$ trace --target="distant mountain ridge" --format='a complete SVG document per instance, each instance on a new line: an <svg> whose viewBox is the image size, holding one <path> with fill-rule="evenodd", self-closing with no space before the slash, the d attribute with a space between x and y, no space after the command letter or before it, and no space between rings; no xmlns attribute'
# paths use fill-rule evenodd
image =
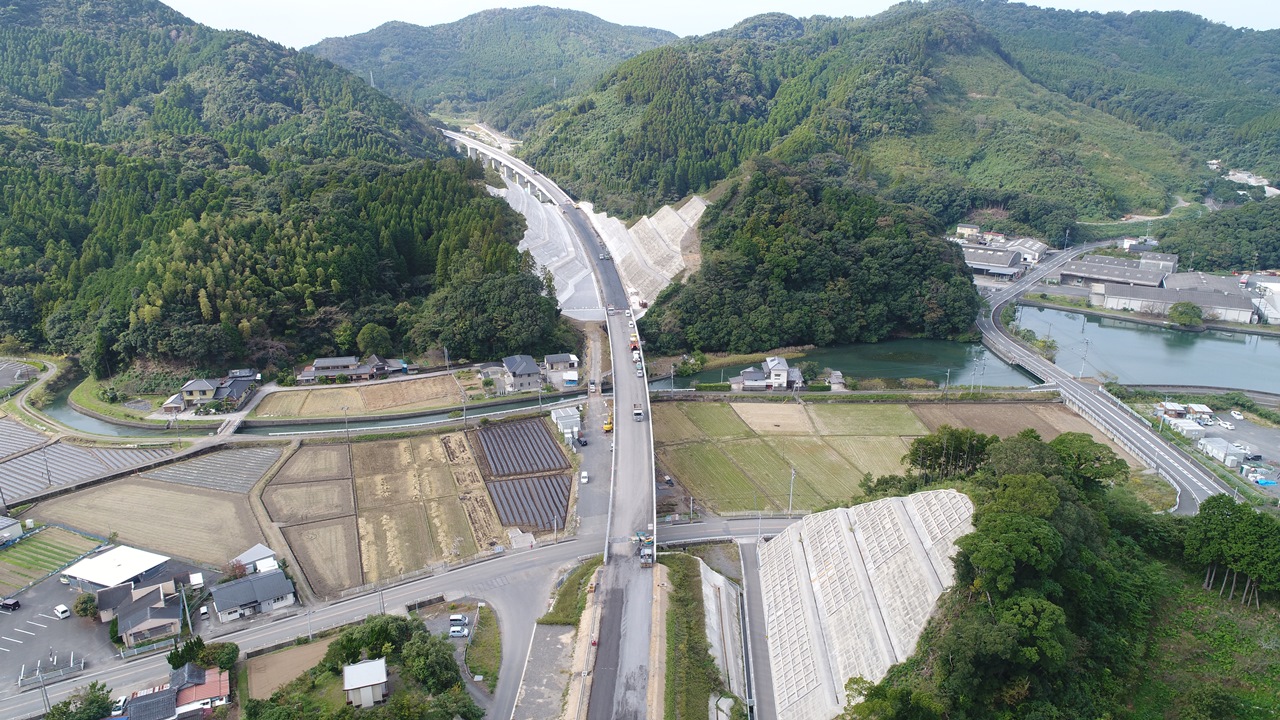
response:
<svg viewBox="0 0 1280 720"><path fill-rule="evenodd" d="M657 29L616 25L584 12L541 7L485 10L452 23L427 27L392 21L363 34L325 40L304 50L334 62L367 79L372 70L376 86L416 108L443 113L476 113L500 129L517 131L534 121L534 108L589 90L590 84L619 61L678 39L673 33Z"/></svg>

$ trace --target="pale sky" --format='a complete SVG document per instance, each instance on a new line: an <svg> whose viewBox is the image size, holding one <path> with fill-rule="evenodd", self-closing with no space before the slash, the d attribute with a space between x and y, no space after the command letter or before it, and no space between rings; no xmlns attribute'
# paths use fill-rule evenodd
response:
<svg viewBox="0 0 1280 720"><path fill-rule="evenodd" d="M896 3L891 0L645 0L545 0L541 2L521 2L517 0L359 0L162 0L193 20L221 29L243 29L294 48L306 47L328 37L358 34L395 19L424 26L452 22L483 9L543 4L584 11L615 23L665 29L682 36L704 34L729 27L747 17L777 10L800 18L814 15L863 16L875 14ZM1089 11L1185 10L1234 27L1247 27L1261 30L1280 27L1280 3L1268 0L1048 0L1036 4Z"/></svg>

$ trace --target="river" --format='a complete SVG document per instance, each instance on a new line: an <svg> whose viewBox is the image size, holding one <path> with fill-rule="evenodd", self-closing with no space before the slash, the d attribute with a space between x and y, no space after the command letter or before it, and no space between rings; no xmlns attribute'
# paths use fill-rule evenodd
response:
<svg viewBox="0 0 1280 720"><path fill-rule="evenodd" d="M1280 393L1280 338L1240 333L1209 331L1197 333L1166 329L1117 319L1043 308L1019 307L1018 324L1042 337L1051 337L1059 344L1055 363L1067 372L1079 375L1083 364L1085 376L1102 377L1109 375L1124 384L1204 385Z"/></svg>

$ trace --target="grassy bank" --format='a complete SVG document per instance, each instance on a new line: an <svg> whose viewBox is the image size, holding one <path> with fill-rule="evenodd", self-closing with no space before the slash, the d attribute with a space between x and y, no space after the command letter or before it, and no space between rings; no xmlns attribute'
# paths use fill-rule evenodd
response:
<svg viewBox="0 0 1280 720"><path fill-rule="evenodd" d="M497 686L502 655L500 630L495 612L487 605L478 609L478 617L466 655L466 662L468 669L473 676L483 676L485 685L491 693L495 691Z"/></svg>
<svg viewBox="0 0 1280 720"><path fill-rule="evenodd" d="M672 591L669 610L666 618L667 630L664 718L671 720L705 717L712 693L725 689L711 654L705 628L705 612L698 560L692 556L680 554L668 554L661 557L660 562L668 568Z"/></svg>
<svg viewBox="0 0 1280 720"><path fill-rule="evenodd" d="M101 399L98 392L105 386L101 382L92 378L86 378L73 389L68 397L70 401L83 408L111 418L133 422L141 422L162 427L166 426L166 421L147 418L166 398L158 396L149 396L129 397L124 400L132 401L141 399L147 402L150 407L146 410L137 410L127 407L121 402L112 403Z"/></svg>
<svg viewBox="0 0 1280 720"><path fill-rule="evenodd" d="M580 565L572 571L558 590L551 610L537 620L539 624L554 625L568 625L576 627L579 623L586 604L588 586L595 570L603 564L603 557L593 557Z"/></svg>

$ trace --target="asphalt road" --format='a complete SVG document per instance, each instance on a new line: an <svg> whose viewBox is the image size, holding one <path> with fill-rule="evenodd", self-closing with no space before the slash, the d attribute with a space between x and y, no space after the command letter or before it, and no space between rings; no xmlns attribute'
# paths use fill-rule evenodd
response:
<svg viewBox="0 0 1280 720"><path fill-rule="evenodd" d="M1219 479L1184 452L1168 443L1126 408L1117 404L1093 386L1079 382L1075 377L1016 341L998 321L1002 308L1070 259L1102 245L1091 244L1070 249L1041 264L1019 280L994 292L989 298L991 312L980 314L978 324L986 344L1007 358L1011 357L1045 382L1054 384L1063 396L1091 421L1100 426L1123 446L1156 469L1160 477L1171 483L1178 492L1178 500L1173 512L1177 514L1194 514L1202 501L1216 494L1232 492Z"/></svg>

